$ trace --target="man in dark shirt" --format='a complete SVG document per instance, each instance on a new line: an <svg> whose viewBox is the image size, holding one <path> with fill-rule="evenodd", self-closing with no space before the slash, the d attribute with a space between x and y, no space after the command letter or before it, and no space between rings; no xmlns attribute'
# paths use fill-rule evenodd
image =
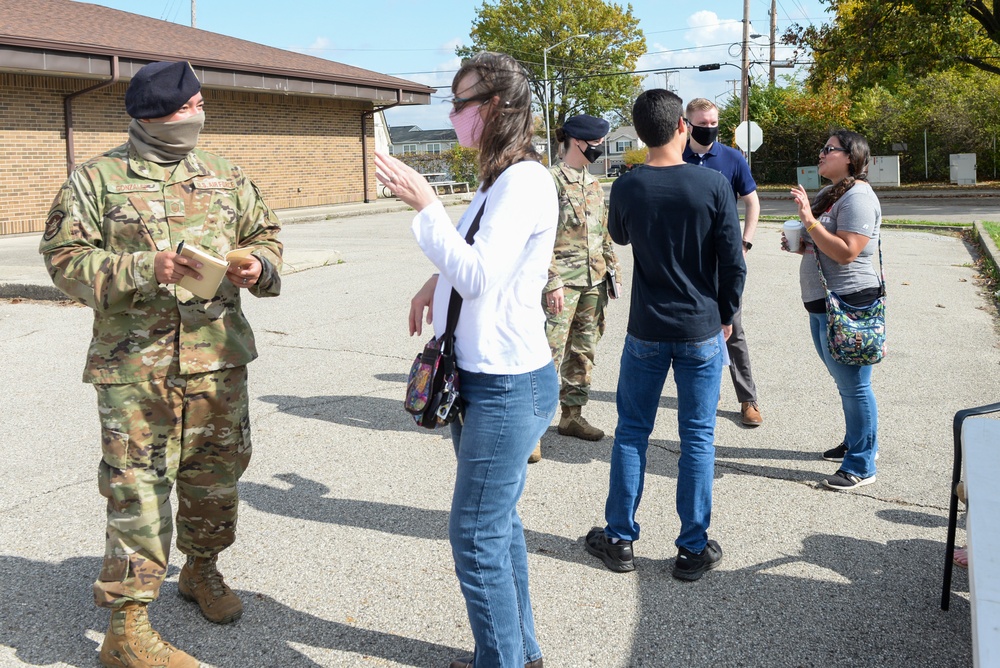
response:
<svg viewBox="0 0 1000 668"><path fill-rule="evenodd" d="M688 137L681 99L673 93L661 89L644 91L634 103L633 118L638 137L649 147L648 161L617 180L611 190L608 225L611 238L620 245L633 245L634 269L630 314L617 391L618 424L612 454L609 494L605 511L607 527L594 527L586 537L586 548L614 572L634 571L632 543L640 537L635 515L642 493L648 443L666 376L673 365L678 401L678 426L682 453L678 462L677 507L681 522L674 577L695 581L721 561L722 553L717 541L708 540L714 470L714 432L726 338L731 334L733 318L738 309L746 272L743 258L738 216L730 184L720 173L685 163L682 156Z"/></svg>
<svg viewBox="0 0 1000 668"><path fill-rule="evenodd" d="M688 103L686 113L691 135L683 154L684 161L690 164L708 167L722 173L730 183L734 196L743 202L745 209L745 218L742 239L744 259L751 248L760 210L759 198L756 192L757 187L746 160L740 152L716 141L719 124L719 110L712 101L704 98L696 98ZM746 427L757 427L763 422L758 403L757 390L753 380L749 352L742 322L741 311L737 311L733 321L733 332L726 342L731 364L729 368L737 398L741 405L741 421Z"/></svg>

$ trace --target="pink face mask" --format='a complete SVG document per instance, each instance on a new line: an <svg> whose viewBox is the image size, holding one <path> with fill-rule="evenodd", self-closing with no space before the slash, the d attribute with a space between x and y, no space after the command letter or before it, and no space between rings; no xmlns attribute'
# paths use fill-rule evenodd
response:
<svg viewBox="0 0 1000 668"><path fill-rule="evenodd" d="M484 127L484 123L480 113L481 104L471 103L466 105L458 112L450 112L449 117L455 130L459 144L464 147L471 148L478 148Z"/></svg>

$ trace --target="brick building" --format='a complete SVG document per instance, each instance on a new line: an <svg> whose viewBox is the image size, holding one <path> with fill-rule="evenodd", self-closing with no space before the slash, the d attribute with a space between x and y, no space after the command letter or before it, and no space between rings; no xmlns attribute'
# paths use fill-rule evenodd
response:
<svg viewBox="0 0 1000 668"><path fill-rule="evenodd" d="M190 60L203 86L207 117L198 147L226 156L246 170L274 209L375 200L373 113L398 104L428 104L434 88L346 65L99 6L65 0L0 0L0 234L40 231L54 195L72 167L126 141L129 120L122 100L132 74L150 61Z"/></svg>

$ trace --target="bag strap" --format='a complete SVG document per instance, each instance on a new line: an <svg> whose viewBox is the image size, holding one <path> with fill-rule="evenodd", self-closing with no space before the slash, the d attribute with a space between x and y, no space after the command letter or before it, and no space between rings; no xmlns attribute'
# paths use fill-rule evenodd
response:
<svg viewBox="0 0 1000 668"><path fill-rule="evenodd" d="M449 347L453 339L459 315L463 300L461 296L453 286L450 297L445 331L442 337L443 341L442 352L445 352L444 348L447 344ZM474 241L474 236L478 232L486 204L485 199L465 237L466 242L471 246Z"/></svg>
<svg viewBox="0 0 1000 668"><path fill-rule="evenodd" d="M881 242L881 230L879 230L878 244L880 275L880 297L886 297L884 269ZM830 293L823 271L820 260L818 256L821 251L816 246L815 241L812 241L813 249L813 253L816 260L821 282L825 292Z"/></svg>

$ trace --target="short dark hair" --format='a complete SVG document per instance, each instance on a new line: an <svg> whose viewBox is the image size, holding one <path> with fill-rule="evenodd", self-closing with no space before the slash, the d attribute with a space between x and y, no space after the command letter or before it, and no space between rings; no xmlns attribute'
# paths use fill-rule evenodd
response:
<svg viewBox="0 0 1000 668"><path fill-rule="evenodd" d="M683 103L680 97L673 93L664 89L649 89L639 95L634 104L632 112L633 116L633 124L640 140L649 147L660 147L670 142L673 138L677 128L677 121L683 117Z"/></svg>

